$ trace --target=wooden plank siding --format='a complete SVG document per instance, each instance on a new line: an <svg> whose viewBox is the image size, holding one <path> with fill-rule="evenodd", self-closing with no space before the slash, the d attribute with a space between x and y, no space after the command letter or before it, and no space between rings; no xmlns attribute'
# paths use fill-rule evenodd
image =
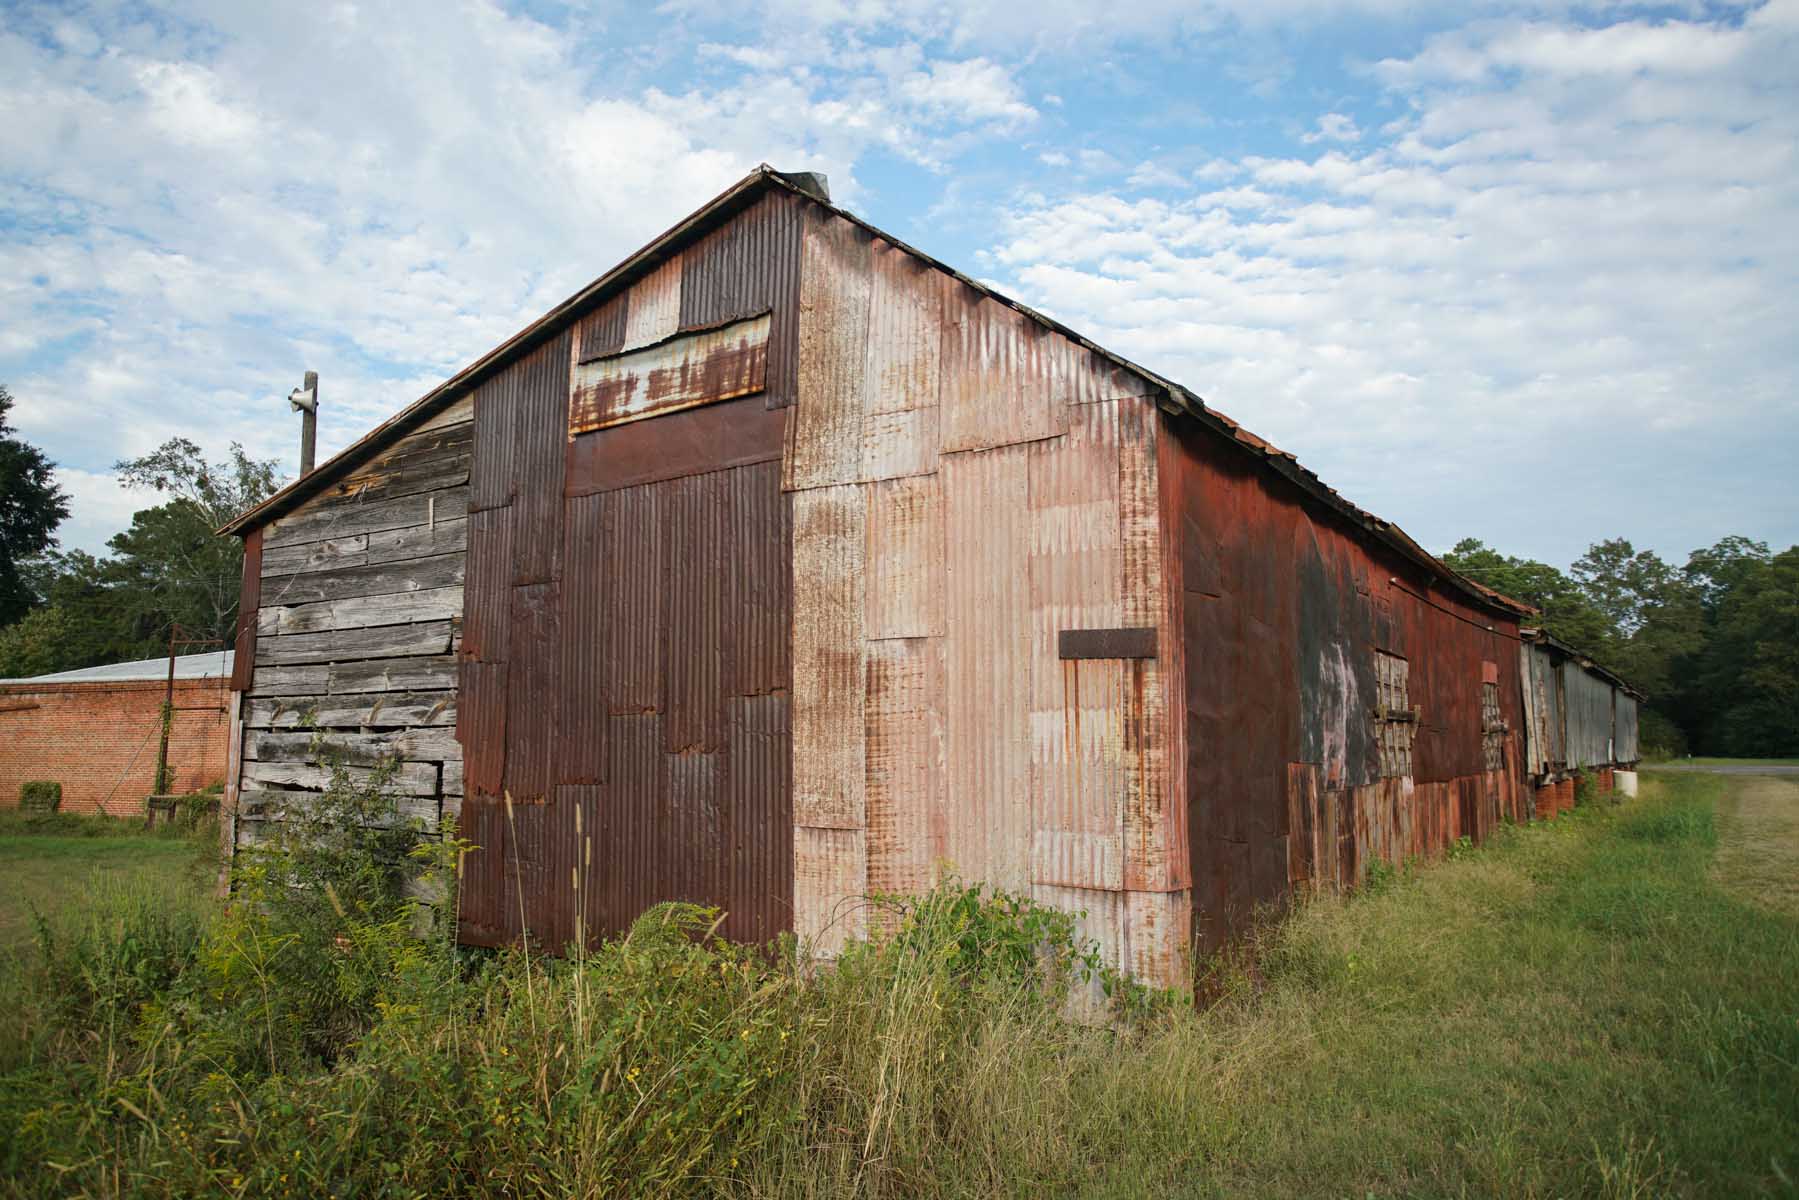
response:
<svg viewBox="0 0 1799 1200"><path fill-rule="evenodd" d="M331 782L334 762L356 782L385 765L402 819L415 820L433 832L461 810L463 749L457 739L456 649L460 638L474 410L465 396L361 468L261 530L254 608L243 615L251 661L243 683L232 844L246 847L268 838L271 826L304 811Z"/></svg>

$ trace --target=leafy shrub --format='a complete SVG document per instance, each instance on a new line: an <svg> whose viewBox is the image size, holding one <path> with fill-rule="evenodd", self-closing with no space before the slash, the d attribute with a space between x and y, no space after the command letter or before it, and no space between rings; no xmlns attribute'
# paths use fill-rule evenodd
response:
<svg viewBox="0 0 1799 1200"><path fill-rule="evenodd" d="M59 811L62 798L62 787L59 781L24 781L20 788L20 809L27 812L50 813Z"/></svg>
<svg viewBox="0 0 1799 1200"><path fill-rule="evenodd" d="M1583 808L1591 806L1597 801L1598 795L1596 778L1587 772L1576 772L1574 776L1573 800L1576 808Z"/></svg>

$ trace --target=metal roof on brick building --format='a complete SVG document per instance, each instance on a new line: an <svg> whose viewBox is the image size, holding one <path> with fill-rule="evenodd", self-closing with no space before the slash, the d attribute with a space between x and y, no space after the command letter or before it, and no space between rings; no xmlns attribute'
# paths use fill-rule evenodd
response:
<svg viewBox="0 0 1799 1200"><path fill-rule="evenodd" d="M169 657L156 658L84 668L30 677L0 679L0 686L48 684L63 684L137 682L166 680L169 676ZM202 679L229 676L232 670L233 650L224 650L200 654L177 656L174 660L174 678L180 680Z"/></svg>

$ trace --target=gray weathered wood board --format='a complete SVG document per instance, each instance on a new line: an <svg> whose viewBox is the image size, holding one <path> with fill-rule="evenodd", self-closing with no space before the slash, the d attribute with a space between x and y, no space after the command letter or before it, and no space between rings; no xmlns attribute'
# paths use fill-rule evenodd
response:
<svg viewBox="0 0 1799 1200"><path fill-rule="evenodd" d="M457 686L458 668L454 657L446 655L316 665L257 667L250 692L253 697L386 692L406 692L422 690L451 690Z"/></svg>
<svg viewBox="0 0 1799 1200"><path fill-rule="evenodd" d="M323 601L416 592L451 586L461 588L464 578L465 554L459 551L404 560L320 570L285 576L266 582L262 590L262 607L285 607Z"/></svg>
<svg viewBox="0 0 1799 1200"><path fill-rule="evenodd" d="M322 498L264 527L264 550L301 543L438 523L466 518L468 507L468 489L466 485L441 491L416 494L385 500L370 500L359 497Z"/></svg>
<svg viewBox="0 0 1799 1200"><path fill-rule="evenodd" d="M253 698L246 703L243 720L247 729L291 729L304 727L333 728L454 726L456 719L456 694L453 690L436 692L366 693L350 696L308 696Z"/></svg>
<svg viewBox="0 0 1799 1200"><path fill-rule="evenodd" d="M265 580L305 571L359 566L398 561L463 550L467 541L466 518L460 517L431 523L282 546L264 551L261 574Z"/></svg>
<svg viewBox="0 0 1799 1200"><path fill-rule="evenodd" d="M245 759L241 787L246 790L272 788L295 788L322 790L332 785L333 768L314 763L262 762ZM439 766L434 763L402 762L395 767L387 785L394 794L421 796L436 796L439 788ZM374 775L376 767L345 766L341 768L352 782L366 784Z"/></svg>
<svg viewBox="0 0 1799 1200"><path fill-rule="evenodd" d="M385 625L363 628L259 637L256 646L256 662L258 666L398 658L449 652L453 624L448 619L421 623Z"/></svg>
<svg viewBox="0 0 1799 1200"><path fill-rule="evenodd" d="M296 605L264 606L257 613L258 638L279 635L358 629L378 626L456 618L462 614L463 588L458 586L427 589Z"/></svg>
<svg viewBox="0 0 1799 1200"><path fill-rule="evenodd" d="M335 756L350 765L376 766L387 760L441 762L462 756L453 728L426 726L392 732L368 733L333 730L290 732L263 730L246 731L245 759L265 763L319 763Z"/></svg>

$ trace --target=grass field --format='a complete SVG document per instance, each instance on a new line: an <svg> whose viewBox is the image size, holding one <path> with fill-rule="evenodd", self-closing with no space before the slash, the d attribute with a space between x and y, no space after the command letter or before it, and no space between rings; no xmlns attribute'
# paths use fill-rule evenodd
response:
<svg viewBox="0 0 1799 1200"><path fill-rule="evenodd" d="M1799 1195L1799 780L1674 774L1645 780L1639 801L1584 808L1551 824L1506 831L1489 847L1389 877L1358 897L1317 899L1268 929L1250 961L1222 970L1223 998L1201 1012L1174 1008L1108 1029L1066 1024L1046 1007L976 981L971 992L889 955L806 984L700 948L622 953L576 969L499 962L472 983L432 982L415 962L343 1060L217 1084L219 1055L243 1021L181 1035L159 1015L136 1067L108 1050L104 1072L75 1087L61 1073L98 1070L80 1038L53 1045L35 1026L0 1057L0 1144L41 1138L40 1156L61 1166L0 1180L2 1194L430 1194L838 1196L1740 1196ZM180 880L179 852L95 842L60 854L34 887L74 898L90 865ZM251 1014L273 1012L266 974L245 985ZM179 1038L205 1050L189 1079ZM42 984L22 975L0 981L27 996ZM240 1063L259 1061L260 1016Z"/></svg>
<svg viewBox="0 0 1799 1200"><path fill-rule="evenodd" d="M101 890L141 887L159 891L200 893L208 883L202 863L203 850L188 839L109 833L92 836L49 836L0 832L0 953L21 948L31 935L33 911L53 915Z"/></svg>

